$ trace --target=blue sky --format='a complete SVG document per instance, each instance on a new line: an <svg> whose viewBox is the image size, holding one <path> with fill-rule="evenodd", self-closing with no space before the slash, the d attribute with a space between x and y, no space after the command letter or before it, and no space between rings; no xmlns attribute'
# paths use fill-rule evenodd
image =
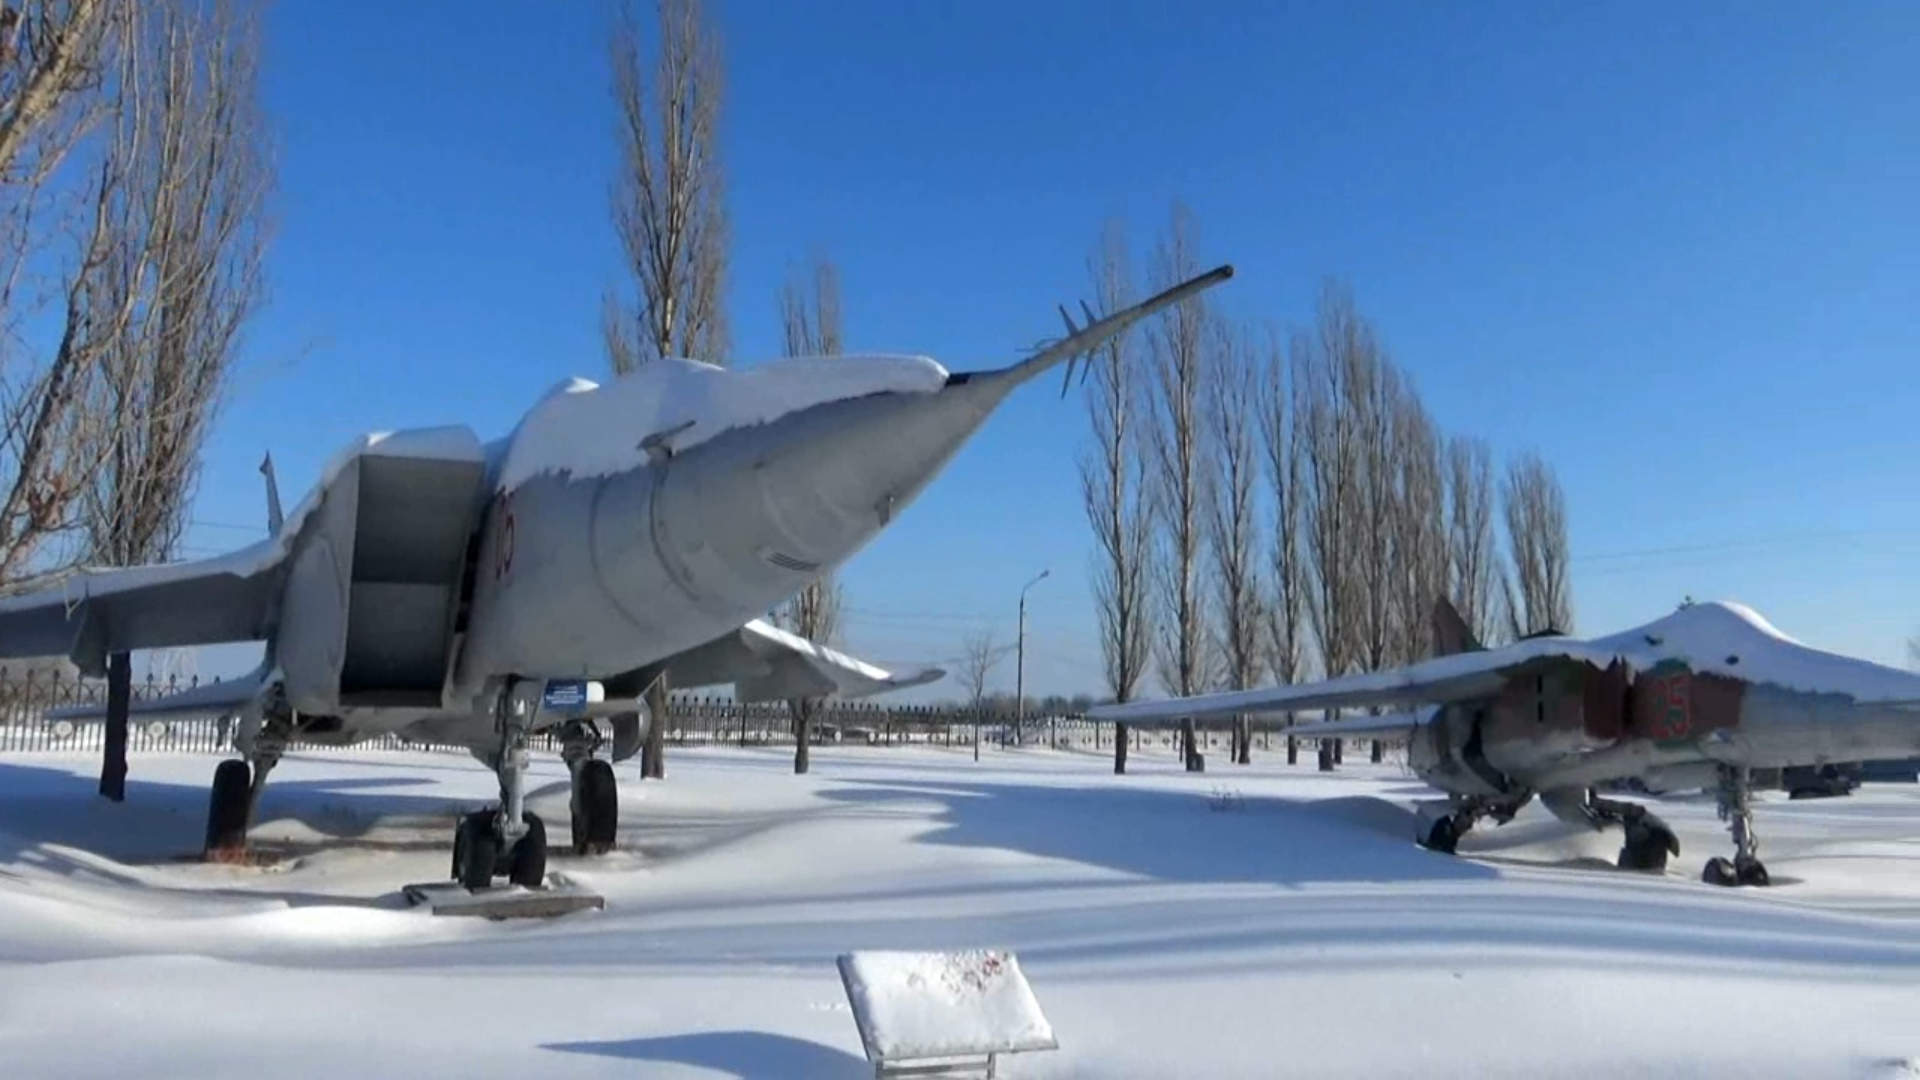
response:
<svg viewBox="0 0 1920 1080"><path fill-rule="evenodd" d="M1741 598L1808 642L1895 662L1920 619L1920 442L1913 384L1920 323L1920 7L1908 3L1612 5L1243 2L720 0L728 68L724 147L734 239L728 308L743 362L778 353L777 289L788 268L817 250L842 267L849 349L927 352L955 369L1002 364L1059 329L1054 304L1090 294L1086 258L1106 217L1122 217L1143 254L1179 198L1200 220L1203 262L1233 261L1239 276L1212 295L1234 316L1302 323L1324 274L1344 277L1443 425L1486 436L1499 452L1538 447L1558 469L1569 500L1579 629L1600 631L1661 614L1684 596ZM273 4L264 72L282 166L270 305L253 328L232 403L211 440L188 554L209 554L262 536L259 456L272 450L290 504L342 443L367 430L468 422L485 438L503 433L543 389L569 374L603 374L596 322L602 289L621 280L606 204L615 152L600 3L513 5L495 0ZM1019 586L1044 567L1053 575L1030 593L1028 687L1039 693L1098 688L1085 528L1073 463L1087 436L1083 403L1046 385L1014 400L933 488L847 569L850 646L882 662L953 658L967 628L992 624L1010 641ZM233 657L205 656L202 671L230 670Z"/></svg>

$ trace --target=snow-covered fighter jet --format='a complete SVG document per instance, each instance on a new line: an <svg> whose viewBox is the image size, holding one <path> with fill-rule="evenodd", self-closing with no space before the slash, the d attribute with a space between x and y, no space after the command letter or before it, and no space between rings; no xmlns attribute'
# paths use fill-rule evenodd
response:
<svg viewBox="0 0 1920 1080"><path fill-rule="evenodd" d="M1005 369L957 374L919 356L797 358L730 370L677 359L654 362L603 386L575 379L538 401L507 437L485 445L465 426L368 436L334 459L309 497L281 521L269 474L271 537L227 556L177 564L70 572L0 597L0 657L68 656L89 676L106 673L109 655L144 649L264 640L264 660L251 676L139 704L137 713L234 711L240 757L217 766L209 812L209 848L241 845L262 783L289 744L340 744L387 732L465 746L500 776L502 807L464 819L454 837L454 877L472 889L503 873L517 884L538 885L545 874L545 826L522 805L529 735L556 727L572 771L575 848L602 851L611 845L618 802L598 720L609 721L614 761L637 751L650 721L642 697L660 676L677 688L729 683L742 701L877 694L939 678L939 670L898 676L769 626L758 618L854 555L929 484L1015 388L1087 354L1145 317L1230 278L1225 265L1121 311L1068 326L1067 335Z"/></svg>
<svg viewBox="0 0 1920 1080"><path fill-rule="evenodd" d="M1434 612L1435 658L1403 667L1301 684L1096 707L1088 715L1098 721L1154 725L1246 715L1420 705L1417 710L1302 723L1289 730L1300 737L1406 737L1411 770L1448 797L1421 814L1419 842L1451 854L1460 836L1485 817L1504 824L1536 795L1556 818L1595 829L1621 825L1626 837L1617 862L1623 868L1661 870L1680 847L1672 829L1639 803L1599 796L1595 787L1613 781L1636 779L1652 792L1711 787L1734 840L1735 858L1710 858L1702 877L1714 884L1767 884L1751 819L1752 770L1910 757L1920 753L1920 674L1815 649L1786 636L1744 605L1714 602L1689 605L1644 625L1590 640L1540 634L1493 650L1482 647L1444 597Z"/></svg>

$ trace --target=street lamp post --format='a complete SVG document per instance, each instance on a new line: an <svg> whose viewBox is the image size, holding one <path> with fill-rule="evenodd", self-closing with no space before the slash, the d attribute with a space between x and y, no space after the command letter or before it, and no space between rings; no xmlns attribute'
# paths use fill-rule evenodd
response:
<svg viewBox="0 0 1920 1080"><path fill-rule="evenodd" d="M1019 596L1017 642L1016 675L1015 730L1017 739L1024 745L1024 645L1026 593L1036 584L1050 575L1050 569L1044 569L1023 587Z"/></svg>

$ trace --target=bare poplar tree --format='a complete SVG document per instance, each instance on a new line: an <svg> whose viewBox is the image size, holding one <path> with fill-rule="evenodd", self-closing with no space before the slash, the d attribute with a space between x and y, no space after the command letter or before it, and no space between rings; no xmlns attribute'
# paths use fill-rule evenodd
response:
<svg viewBox="0 0 1920 1080"><path fill-rule="evenodd" d="M260 34L257 9L243 0L151 0L140 7L126 54L107 184L112 242L99 294L106 333L92 415L102 421L100 462L85 497L90 557L100 563L131 565L171 557L185 523L205 435L220 405L244 325L263 299L267 197L273 181L256 81Z"/></svg>
<svg viewBox="0 0 1920 1080"><path fill-rule="evenodd" d="M639 25L631 0L622 0L611 42L613 87L620 118L621 161L612 200L613 221L638 298L630 303L611 293L603 298L602 328L610 366L617 375L666 356L723 364L729 339L724 307L728 233L718 131L724 79L722 53L716 30L708 22L702 0L656 0L659 49L649 81ZM642 777L663 779L665 724L652 724L642 749ZM663 703L668 691L664 674L651 693Z"/></svg>
<svg viewBox="0 0 1920 1080"><path fill-rule="evenodd" d="M1163 625L1159 646L1159 677L1164 688L1175 696L1189 696L1207 689L1212 664L1206 632L1207 606L1202 585L1203 517L1208 498L1208 478L1201 459L1203 389L1209 344L1205 330L1208 314L1199 296L1170 307L1148 324L1147 342L1158 414L1150 429L1158 542L1155 552ZM1151 274L1153 290L1166 288L1197 273L1197 225L1184 206L1175 206L1168 235L1157 246ZM1183 756L1191 766L1197 751L1193 723L1182 724Z"/></svg>
<svg viewBox="0 0 1920 1080"><path fill-rule="evenodd" d="M1267 618L1267 667L1280 685L1292 684L1305 673L1306 606L1309 584L1303 549L1306 466L1306 426L1300 423L1291 398L1293 383L1288 374L1287 353L1276 331L1269 329L1258 396L1260 436L1272 517L1268 563L1272 589L1262 606ZM1297 742L1290 733L1287 740L1288 763L1297 761Z"/></svg>
<svg viewBox="0 0 1920 1080"><path fill-rule="evenodd" d="M1255 499L1260 467L1256 440L1258 381L1254 356L1243 334L1221 318L1210 319L1215 363L1206 384L1206 454L1211 493L1206 521L1214 591L1219 612L1219 652L1225 689L1242 690L1258 685L1263 669L1261 588L1258 564L1259 538ZM1236 764L1250 762L1250 722L1246 716L1235 717L1231 755Z"/></svg>
<svg viewBox="0 0 1920 1080"><path fill-rule="evenodd" d="M1313 335L1296 335L1293 346L1295 422L1303 425L1307 482L1303 490L1303 523L1311 582L1306 608L1323 674L1330 678L1350 673L1360 655L1366 622L1363 434L1355 408L1356 392L1351 385L1355 341L1363 332L1349 291L1331 281L1322 287ZM1330 768L1338 756L1338 739L1321 745L1321 768Z"/></svg>
<svg viewBox="0 0 1920 1080"><path fill-rule="evenodd" d="M1449 596L1469 628L1482 643L1492 643L1497 625L1497 593L1501 576L1500 559L1494 527L1494 496L1492 454L1485 440L1469 436L1454 436L1448 440L1445 449L1448 499Z"/></svg>
<svg viewBox="0 0 1920 1080"><path fill-rule="evenodd" d="M1516 591L1511 606L1512 632L1517 636L1551 630L1567 633L1573 632L1573 615L1570 583L1568 579L1570 556L1564 496L1554 471L1537 453L1527 452L1511 458L1503 487L1503 504Z"/></svg>
<svg viewBox="0 0 1920 1080"><path fill-rule="evenodd" d="M639 21L630 0L622 0L611 47L622 156L613 202L612 217L639 299L630 305L609 294L603 305L603 326L611 366L617 375L652 359L675 356L723 364L728 342L724 303L728 240L718 128L725 74L717 33L707 19L702 0L656 0L659 49L649 80L642 52Z"/></svg>
<svg viewBox="0 0 1920 1080"><path fill-rule="evenodd" d="M1393 424L1394 457L1398 471L1394 545L1394 567L1397 586L1394 618L1397 640L1394 650L1396 662L1410 664L1431 654L1431 613L1437 600L1448 593L1449 552L1446 515L1446 499L1439 430L1411 382L1404 382Z"/></svg>
<svg viewBox="0 0 1920 1080"><path fill-rule="evenodd" d="M1397 370L1383 357L1369 323L1356 312L1344 325L1346 332L1338 341L1335 361L1345 370L1346 407L1357 444L1357 516L1358 661L1363 670L1379 670L1391 661L1395 635L1395 535L1397 466L1393 433L1394 416L1401 406L1402 389Z"/></svg>
<svg viewBox="0 0 1920 1080"><path fill-rule="evenodd" d="M836 356L843 351L841 307L837 269L824 257L814 261L809 281L791 277L782 291L780 302L784 349L787 356ZM841 587L830 572L803 587L778 613L778 621L792 632L825 645L832 645L838 630L842 599ZM795 772L801 774L808 772L811 722L817 709L817 699L806 698L790 701L796 739Z"/></svg>
<svg viewBox="0 0 1920 1080"><path fill-rule="evenodd" d="M0 183L13 188L36 186L55 170L96 118L101 101L94 92L102 88L111 65L114 38L134 9L132 0L27 0L0 6Z"/></svg>
<svg viewBox="0 0 1920 1080"><path fill-rule="evenodd" d="M0 332L0 512L0 583L15 580L41 567L51 546L82 533L81 500L97 463L101 418L88 414L103 347L120 320L100 295L115 237L112 216L109 155L74 155L114 105L106 90L135 8L131 0L41 0L0 7ZM55 342L43 350L22 329L30 321L58 326ZM77 545L55 557L85 554Z"/></svg>
<svg viewBox="0 0 1920 1080"><path fill-rule="evenodd" d="M1112 338L1091 362L1087 400L1094 443L1079 461L1083 506L1096 540L1092 577L1106 686L1116 703L1130 701L1149 661L1151 648L1148 579L1151 537L1141 427L1150 420L1139 407L1131 334ZM1115 221L1107 226L1091 264L1099 313L1104 316L1133 303L1132 273L1123 228ZM1124 723L1115 729L1115 773L1125 772L1128 733Z"/></svg>

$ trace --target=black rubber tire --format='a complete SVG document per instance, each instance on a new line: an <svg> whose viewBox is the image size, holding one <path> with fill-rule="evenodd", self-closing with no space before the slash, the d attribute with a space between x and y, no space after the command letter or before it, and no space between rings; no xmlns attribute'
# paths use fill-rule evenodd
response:
<svg viewBox="0 0 1920 1080"><path fill-rule="evenodd" d="M544 885L547 859L547 834L543 821L535 814L523 811L523 818L528 830L512 847L507 877L511 883L530 889L538 889Z"/></svg>
<svg viewBox="0 0 1920 1080"><path fill-rule="evenodd" d="M455 846L456 851L455 880L470 891L491 886L498 859L498 840L495 830L495 812L486 811L467 815L462 819L457 832Z"/></svg>
<svg viewBox="0 0 1920 1080"><path fill-rule="evenodd" d="M1670 854L1678 854L1678 838L1668 829L1631 822L1625 828L1626 838L1616 864L1622 869L1653 872L1665 872Z"/></svg>
<svg viewBox="0 0 1920 1080"><path fill-rule="evenodd" d="M615 847L618 827L618 793L617 782L611 764L605 760L591 759L581 763L574 780L571 828L574 853L579 856L607 853Z"/></svg>
<svg viewBox="0 0 1920 1080"><path fill-rule="evenodd" d="M1735 871L1739 884L1744 886L1765 887L1770 886L1770 876L1764 865L1757 858L1743 861L1736 861Z"/></svg>
<svg viewBox="0 0 1920 1080"><path fill-rule="evenodd" d="M205 837L205 851L238 851L244 849L248 832L251 791L251 770L246 760L228 759L220 762L216 768L212 783Z"/></svg>
<svg viewBox="0 0 1920 1080"><path fill-rule="evenodd" d="M1449 815L1441 817L1434 821L1422 843L1424 847L1437 852L1450 855L1456 853L1459 833L1453 817Z"/></svg>
<svg viewBox="0 0 1920 1080"><path fill-rule="evenodd" d="M1705 883L1727 887L1739 885L1739 879L1731 860L1718 856L1708 859L1703 870L1702 879Z"/></svg>

